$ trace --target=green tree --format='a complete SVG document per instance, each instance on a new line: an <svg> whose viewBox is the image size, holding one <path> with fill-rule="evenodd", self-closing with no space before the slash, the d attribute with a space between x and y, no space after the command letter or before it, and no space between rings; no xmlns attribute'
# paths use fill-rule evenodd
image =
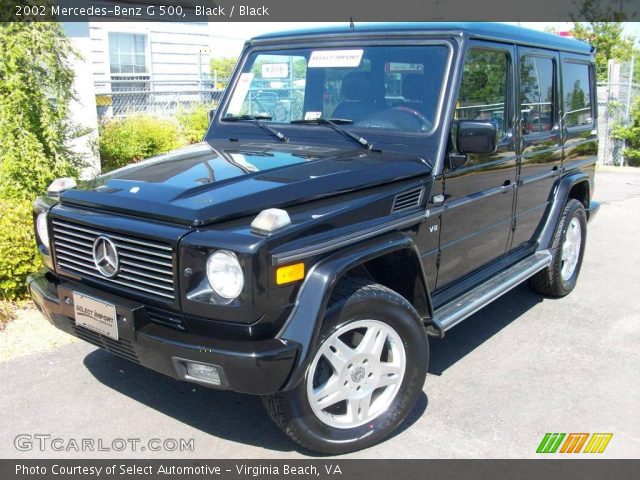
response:
<svg viewBox="0 0 640 480"><path fill-rule="evenodd" d="M608 60L613 59L620 61L626 61L630 59L634 49L634 39L623 35L623 23L627 18L623 10L615 11L608 7L602 7L599 0L585 0L578 9L578 17L587 20L583 22L575 22L571 31L575 38L586 42L595 47L596 51L595 57L598 81L607 81Z"/></svg>
<svg viewBox="0 0 640 480"><path fill-rule="evenodd" d="M73 98L73 87L74 73L70 66L72 59L77 55L58 23L32 22L0 23L0 117L0 198L32 198L43 192L55 177L76 175L79 162L65 146L66 142L73 134L73 128L68 118L70 102Z"/></svg>
<svg viewBox="0 0 640 480"><path fill-rule="evenodd" d="M640 98L634 104L631 111L629 124L626 126L620 126L615 129L613 133L614 137L616 138L625 140L626 146L624 153L625 160L629 166L640 166Z"/></svg>
<svg viewBox="0 0 640 480"><path fill-rule="evenodd" d="M229 79L232 74L238 59L235 57L223 57L219 58L212 58L210 61L210 67L212 79L217 71L217 79Z"/></svg>

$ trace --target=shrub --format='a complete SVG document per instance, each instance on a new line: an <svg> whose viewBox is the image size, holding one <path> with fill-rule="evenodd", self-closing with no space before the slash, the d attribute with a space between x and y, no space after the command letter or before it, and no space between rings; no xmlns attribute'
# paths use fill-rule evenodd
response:
<svg viewBox="0 0 640 480"><path fill-rule="evenodd" d="M32 198L44 191L54 178L62 176L74 176L81 162L76 155L71 154L65 145L73 135L73 126L69 120L69 103L73 97L74 73L70 65L76 54L58 23L32 22L0 23L0 118L0 198Z"/></svg>
<svg viewBox="0 0 640 480"><path fill-rule="evenodd" d="M201 142L205 134L209 124L208 117L209 110L215 107L215 105L197 104L187 109L180 109L178 112L176 117L180 127L180 133L187 144L191 144Z"/></svg>
<svg viewBox="0 0 640 480"><path fill-rule="evenodd" d="M173 121L168 119L158 119L147 116L135 116L122 119L114 119L107 122L100 127L99 148L103 173L152 156L164 153L181 146L181 142L177 124Z"/></svg>
<svg viewBox="0 0 640 480"><path fill-rule="evenodd" d="M13 304L11 302L2 300L0 298L0 331L2 331L9 322L15 319L16 316Z"/></svg>
<svg viewBox="0 0 640 480"><path fill-rule="evenodd" d="M21 298L27 293L26 282L26 277L40 268L40 257L36 247L33 233L32 204L29 200L0 200L0 300L13 300Z"/></svg>
<svg viewBox="0 0 640 480"><path fill-rule="evenodd" d="M625 140L626 144L624 152L625 160L629 166L640 166L640 98L634 104L631 111L629 124L626 127L620 126L614 129L613 136L616 138Z"/></svg>

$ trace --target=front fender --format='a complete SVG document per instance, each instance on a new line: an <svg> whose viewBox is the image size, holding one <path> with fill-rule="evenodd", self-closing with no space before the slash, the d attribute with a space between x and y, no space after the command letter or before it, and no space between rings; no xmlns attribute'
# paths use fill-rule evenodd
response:
<svg viewBox="0 0 640 480"><path fill-rule="evenodd" d="M344 249L324 259L311 268L298 294L293 310L277 337L286 342L296 342L299 346L299 354L289 379L281 389L288 390L295 387L302 379L313 354L314 346L318 340L325 311L332 293L337 283L344 274L353 268L375 258L403 249L410 249L420 266L420 272L425 286L427 285L418 250L412 239L399 232L393 232L354 245Z"/></svg>

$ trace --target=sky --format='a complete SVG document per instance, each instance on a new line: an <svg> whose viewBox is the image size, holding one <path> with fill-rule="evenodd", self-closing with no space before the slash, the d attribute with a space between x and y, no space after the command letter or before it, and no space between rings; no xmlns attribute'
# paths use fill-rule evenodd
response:
<svg viewBox="0 0 640 480"><path fill-rule="evenodd" d="M327 23L317 22L231 22L209 23L212 37L212 57L233 57L238 56L245 41L259 34L280 31L339 24L343 22L331 22ZM550 26L560 31L567 31L571 29L571 22L508 22L506 23L518 24L524 27L540 30ZM640 45L640 22L625 22L624 27L625 34L636 37L636 43Z"/></svg>

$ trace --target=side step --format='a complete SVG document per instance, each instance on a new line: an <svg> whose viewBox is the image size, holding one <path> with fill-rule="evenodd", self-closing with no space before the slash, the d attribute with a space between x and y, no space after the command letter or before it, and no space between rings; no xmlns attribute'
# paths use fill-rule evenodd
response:
<svg viewBox="0 0 640 480"><path fill-rule="evenodd" d="M505 270L457 298L437 309L432 320L433 326L439 336L443 337L445 332L476 312L497 298L506 293L536 273L545 268L551 263L552 256L548 250L537 252Z"/></svg>

